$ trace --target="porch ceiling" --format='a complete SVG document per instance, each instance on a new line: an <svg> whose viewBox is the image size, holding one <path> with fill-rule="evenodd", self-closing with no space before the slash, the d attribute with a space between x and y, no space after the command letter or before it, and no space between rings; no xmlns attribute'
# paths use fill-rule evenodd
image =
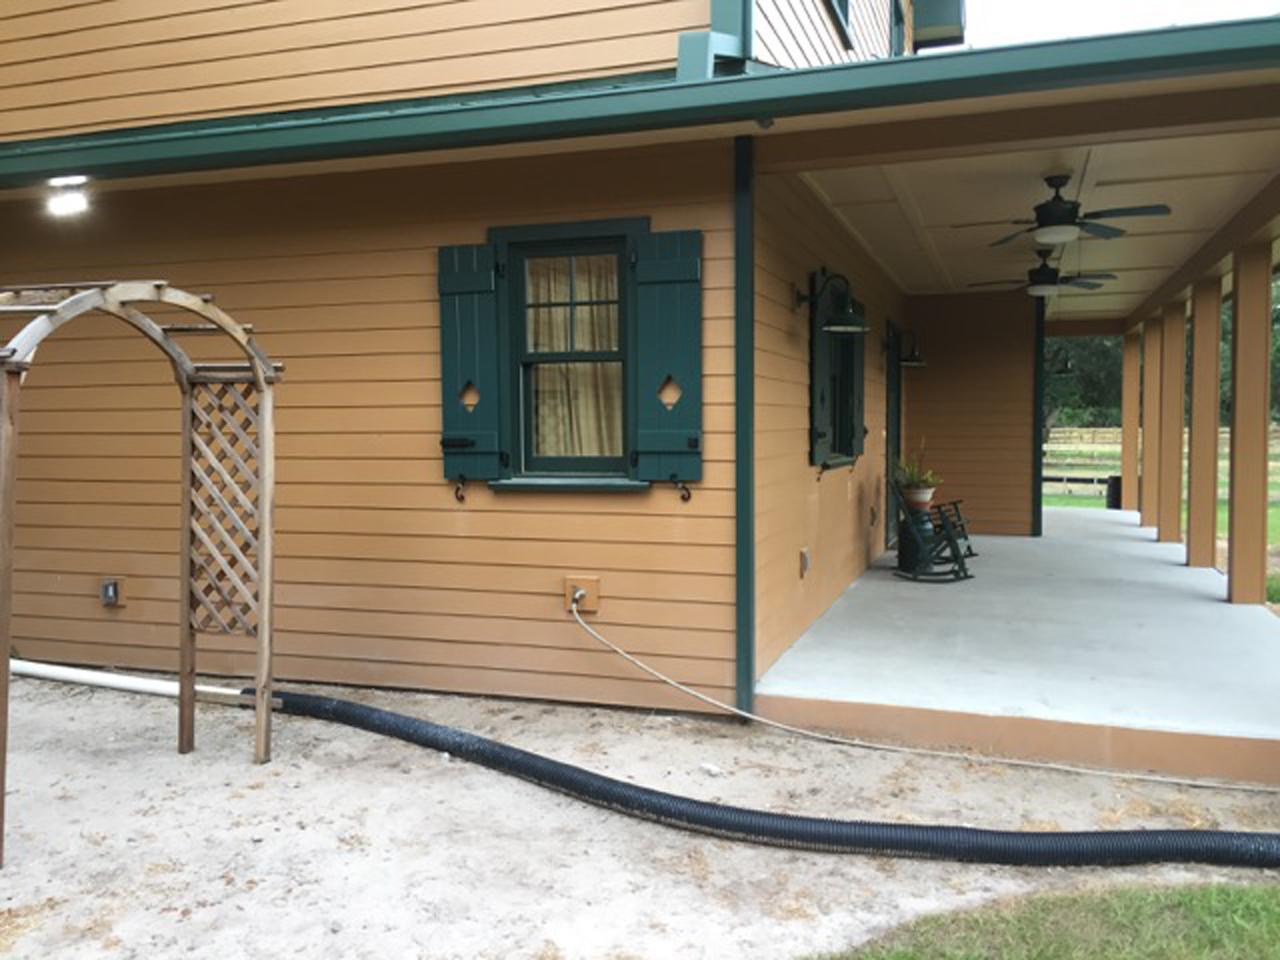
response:
<svg viewBox="0 0 1280 960"><path fill-rule="evenodd" d="M1272 127L1247 131L1137 140L818 170L804 175L908 294L966 292L973 283L1022 277L1036 262L1036 243L1030 234L998 248L988 244L1015 229L1007 221L1032 217L1033 206L1051 195L1042 178L1050 173L1071 173L1072 180L1064 194L1092 209L1166 202L1173 210L1171 217L1114 220L1129 233L1113 241L1085 238L1057 249L1052 260L1065 272L1102 271L1119 275L1099 291L1070 290L1049 301L1049 316L1056 320L1094 320L1126 317L1280 172L1280 121Z"/></svg>

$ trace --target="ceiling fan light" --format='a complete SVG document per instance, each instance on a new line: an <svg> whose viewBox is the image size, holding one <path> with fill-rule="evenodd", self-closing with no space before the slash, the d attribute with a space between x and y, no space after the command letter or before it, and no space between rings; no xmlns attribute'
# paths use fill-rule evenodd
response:
<svg viewBox="0 0 1280 960"><path fill-rule="evenodd" d="M1026 287L1027 294L1034 297L1052 297L1057 296L1059 292L1059 288L1057 284L1047 284L1039 283L1037 284L1031 284Z"/></svg>
<svg viewBox="0 0 1280 960"><path fill-rule="evenodd" d="M1072 242L1078 239L1082 233L1079 226L1075 224L1065 224L1063 225L1053 225L1040 227L1035 230L1033 235L1036 242L1054 246Z"/></svg>

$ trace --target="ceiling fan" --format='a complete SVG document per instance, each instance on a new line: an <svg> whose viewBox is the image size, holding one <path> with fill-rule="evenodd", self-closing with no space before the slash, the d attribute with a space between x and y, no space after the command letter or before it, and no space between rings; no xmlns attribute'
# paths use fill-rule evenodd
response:
<svg viewBox="0 0 1280 960"><path fill-rule="evenodd" d="M1035 218L1008 221L1022 228L990 244L994 247L1006 244L1027 233L1033 234L1037 243L1057 245L1075 241L1083 233L1102 239L1111 239L1125 235L1126 230L1096 221L1127 217L1168 216L1171 212L1170 206L1162 204L1102 209L1081 213L1081 203L1063 198L1061 191L1071 181L1069 174L1056 174L1044 178L1045 184L1055 192L1052 197L1034 207Z"/></svg>
<svg viewBox="0 0 1280 960"><path fill-rule="evenodd" d="M1101 289L1104 281L1118 279L1114 273L1086 273L1071 275L1062 275L1059 270L1048 262L1053 253L1053 249L1040 249L1035 252L1042 262L1027 272L1026 291L1030 296L1041 297L1057 296L1063 286L1087 290ZM967 285L972 288L993 286L1024 285L1024 280L1014 279L976 282Z"/></svg>

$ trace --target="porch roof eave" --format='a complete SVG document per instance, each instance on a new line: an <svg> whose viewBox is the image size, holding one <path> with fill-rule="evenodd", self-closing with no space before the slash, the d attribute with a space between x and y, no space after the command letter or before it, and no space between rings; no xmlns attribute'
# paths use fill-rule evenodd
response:
<svg viewBox="0 0 1280 960"><path fill-rule="evenodd" d="M1280 63L1280 16L1262 19L807 69L724 76L692 83L669 78L611 78L586 85L487 92L467 96L369 103L299 111L264 113L93 132L68 136L0 142L0 190L33 186L52 176L74 173L116 178L608 135L644 131L739 124L744 122L1019 95L1033 102L1035 94L1098 86L1196 78L1275 71Z"/></svg>

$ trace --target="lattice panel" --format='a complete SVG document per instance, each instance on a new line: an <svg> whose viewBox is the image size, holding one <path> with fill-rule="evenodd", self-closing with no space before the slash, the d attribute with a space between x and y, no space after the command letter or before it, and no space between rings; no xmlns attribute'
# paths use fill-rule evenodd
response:
<svg viewBox="0 0 1280 960"><path fill-rule="evenodd" d="M191 480L191 566L190 611L194 631L257 635L259 602L259 411L254 383L192 383L191 388L192 419Z"/></svg>

